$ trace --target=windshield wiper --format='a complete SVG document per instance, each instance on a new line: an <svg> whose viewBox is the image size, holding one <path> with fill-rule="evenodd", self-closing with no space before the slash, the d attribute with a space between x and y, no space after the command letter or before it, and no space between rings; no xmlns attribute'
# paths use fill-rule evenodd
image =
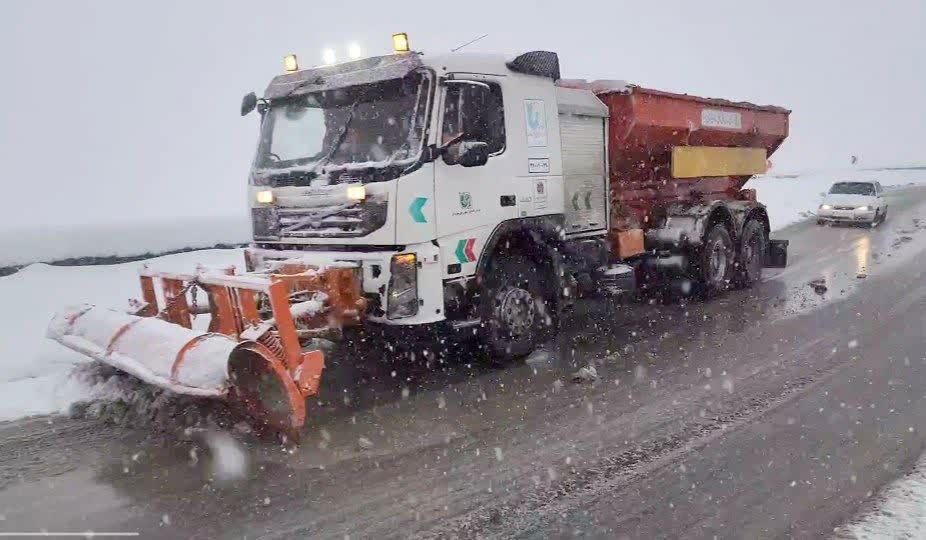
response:
<svg viewBox="0 0 926 540"><path fill-rule="evenodd" d="M333 155L340 147L343 143L352 121L358 102L354 102L351 106L347 117L342 128L333 144L327 153L314 164L312 168L308 171L308 175L313 177L318 175L317 171L322 166L328 163Z"/></svg>

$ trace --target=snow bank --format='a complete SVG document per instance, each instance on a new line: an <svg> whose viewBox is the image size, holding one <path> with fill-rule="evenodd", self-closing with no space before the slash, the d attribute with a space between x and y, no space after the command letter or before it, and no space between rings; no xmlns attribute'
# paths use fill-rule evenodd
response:
<svg viewBox="0 0 926 540"><path fill-rule="evenodd" d="M159 222L74 226L48 226L38 225L0 231L0 267L83 257L136 256L148 253L160 253L188 248L210 248L219 244L241 244L250 241L250 225L245 216L240 217L189 219Z"/></svg>
<svg viewBox="0 0 926 540"><path fill-rule="evenodd" d="M839 169L823 171L802 173L793 175L767 175L754 178L747 183L745 188L757 189L757 199L767 205L772 229L776 230L803 219L816 211L822 199L822 193L826 192L832 184L838 181L879 181L884 187L907 185L913 183L926 185L926 170L876 170Z"/></svg>
<svg viewBox="0 0 926 540"><path fill-rule="evenodd" d="M4 306L0 333L0 420L64 411L71 403L100 396L105 388L90 388L79 379L69 376L73 367L90 359L45 338L46 328L54 313L65 306L89 301L101 305L121 308L127 306L127 299L140 296L137 272L142 263L134 262L117 265L68 267L33 264L10 276L0 277L0 305ZM148 261L153 268L194 272L197 263L244 266L243 254L237 250L207 250L159 257Z"/></svg>
<svg viewBox="0 0 926 540"><path fill-rule="evenodd" d="M923 456L911 473L887 486L876 498L872 507L865 510L850 523L836 530L836 538L876 539L887 538L926 538L926 456Z"/></svg>

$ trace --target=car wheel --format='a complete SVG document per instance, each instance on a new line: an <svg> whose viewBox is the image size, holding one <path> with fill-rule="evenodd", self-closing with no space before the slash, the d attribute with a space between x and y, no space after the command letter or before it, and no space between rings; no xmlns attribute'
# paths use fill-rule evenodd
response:
<svg viewBox="0 0 926 540"><path fill-rule="evenodd" d="M877 212L876 213L872 220L869 224L869 228L874 228L878 226L882 221L881 215L880 213L880 209L875 211Z"/></svg>

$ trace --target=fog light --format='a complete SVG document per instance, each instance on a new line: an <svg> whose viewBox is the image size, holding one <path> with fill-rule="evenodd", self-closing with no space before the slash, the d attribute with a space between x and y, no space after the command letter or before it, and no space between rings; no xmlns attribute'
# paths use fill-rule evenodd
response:
<svg viewBox="0 0 926 540"><path fill-rule="evenodd" d="M390 268L391 272L389 284L387 304L387 316L390 320L415 316L418 312L419 304L417 286L417 259L415 254L400 254L392 257Z"/></svg>
<svg viewBox="0 0 926 540"><path fill-rule="evenodd" d="M274 201L274 194L272 190L265 190L256 192L255 197L257 202L263 204L272 204Z"/></svg>

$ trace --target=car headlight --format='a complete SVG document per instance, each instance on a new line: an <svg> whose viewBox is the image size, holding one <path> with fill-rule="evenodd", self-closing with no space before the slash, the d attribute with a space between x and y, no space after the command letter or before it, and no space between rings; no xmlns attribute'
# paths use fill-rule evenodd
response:
<svg viewBox="0 0 926 540"><path fill-rule="evenodd" d="M828 204L821 204L819 208L821 210L831 210L832 208L832 206Z"/></svg>
<svg viewBox="0 0 926 540"><path fill-rule="evenodd" d="M393 256L391 262L391 274L389 283L387 305L387 316L390 320L415 316L418 312L419 304L417 286L417 258L415 254L399 254Z"/></svg>
<svg viewBox="0 0 926 540"><path fill-rule="evenodd" d="M868 211L870 210L869 206L860 206L855 209L858 211Z"/></svg>

